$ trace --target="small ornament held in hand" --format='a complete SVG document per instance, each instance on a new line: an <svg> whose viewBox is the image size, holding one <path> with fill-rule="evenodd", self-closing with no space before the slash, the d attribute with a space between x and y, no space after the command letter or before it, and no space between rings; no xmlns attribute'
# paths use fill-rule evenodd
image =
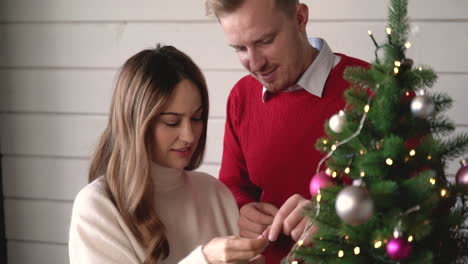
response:
<svg viewBox="0 0 468 264"><path fill-rule="evenodd" d="M346 223L352 225L357 225L362 224L366 222L373 216L374 210L374 206L372 198L367 190L363 185L361 180L356 180L353 182L353 186L346 187L338 194L335 205L337 215Z"/></svg>
<svg viewBox="0 0 468 264"><path fill-rule="evenodd" d="M387 252L390 257L391 258L395 260L403 260L407 258L410 254L412 250L412 247L410 243L407 239L404 239L400 231L395 231L394 234L394 238L389 241L386 248Z"/></svg>
<svg viewBox="0 0 468 264"><path fill-rule="evenodd" d="M329 125L332 131L336 133L340 133L343 131L346 121L346 117L344 111L340 110L339 113L336 114L331 117L329 121Z"/></svg>
<svg viewBox="0 0 468 264"><path fill-rule="evenodd" d="M412 100L411 105L411 111L414 116L425 119L432 115L435 109L434 103L432 99L428 97L423 94L417 96Z"/></svg>
<svg viewBox="0 0 468 264"><path fill-rule="evenodd" d="M325 171L322 171L313 176L313 177L310 182L309 189L311 196L314 197L316 196L321 188L324 188L332 186L333 184L331 177L327 175Z"/></svg>
<svg viewBox="0 0 468 264"><path fill-rule="evenodd" d="M456 184L463 185L468 185L468 159L465 159L461 161L461 166L462 166L458 171L455 178Z"/></svg>

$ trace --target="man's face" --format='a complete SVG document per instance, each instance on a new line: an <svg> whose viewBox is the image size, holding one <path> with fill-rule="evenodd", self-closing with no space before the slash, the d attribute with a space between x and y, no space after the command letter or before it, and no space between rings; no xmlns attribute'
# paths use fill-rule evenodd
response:
<svg viewBox="0 0 468 264"><path fill-rule="evenodd" d="M302 53L304 52L305 27L308 17L308 11L306 6L302 5L298 5L294 16L289 16L283 11L275 7L275 0L246 0L242 6L233 12L220 14L219 19L229 45L235 49L241 63L245 68L271 92L276 92L281 91L296 83L300 76L308 65L304 65L304 57Z"/></svg>

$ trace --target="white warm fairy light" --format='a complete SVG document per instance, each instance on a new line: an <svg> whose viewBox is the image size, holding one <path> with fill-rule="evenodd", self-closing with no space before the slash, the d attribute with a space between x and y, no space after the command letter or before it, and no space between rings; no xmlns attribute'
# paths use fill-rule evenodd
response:
<svg viewBox="0 0 468 264"><path fill-rule="evenodd" d="M342 250L341 249L338 253L338 257L340 258L344 257L344 251Z"/></svg>
<svg viewBox="0 0 468 264"><path fill-rule="evenodd" d="M375 248L380 248L382 245L382 241L376 241L374 245Z"/></svg>
<svg viewBox="0 0 468 264"><path fill-rule="evenodd" d="M394 162L393 161L391 158L387 158L386 160L386 164L389 166L392 166Z"/></svg>
<svg viewBox="0 0 468 264"><path fill-rule="evenodd" d="M360 253L360 248L359 247L355 247L354 249L354 253L355 255L359 255Z"/></svg>
<svg viewBox="0 0 468 264"><path fill-rule="evenodd" d="M367 104L364 108L364 112L367 113L370 111L370 106Z"/></svg>
<svg viewBox="0 0 468 264"><path fill-rule="evenodd" d="M447 195L447 190L446 189L442 189L440 193L441 195L441 197L446 197Z"/></svg>

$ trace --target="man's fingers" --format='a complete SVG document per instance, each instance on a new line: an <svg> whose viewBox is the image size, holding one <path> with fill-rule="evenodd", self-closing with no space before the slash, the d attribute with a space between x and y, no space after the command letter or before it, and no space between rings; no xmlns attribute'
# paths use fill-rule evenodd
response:
<svg viewBox="0 0 468 264"><path fill-rule="evenodd" d="M269 203L255 203L255 207L261 211L262 212L273 217L275 216L279 209L275 206Z"/></svg>
<svg viewBox="0 0 468 264"><path fill-rule="evenodd" d="M298 195L293 195L284 203L278 211L272 223L269 235L269 240L272 241L276 241L283 228L283 223L287 216L293 211L297 204L299 200L297 196Z"/></svg>
<svg viewBox="0 0 468 264"><path fill-rule="evenodd" d="M266 210L271 210L270 206L259 205L256 203L251 203L253 204L248 204L243 206L240 211L241 216L246 218L251 222L258 224L265 225L269 225L273 222L274 216L273 216L269 214L265 213L256 206L260 206L262 208L269 208Z"/></svg>
<svg viewBox="0 0 468 264"><path fill-rule="evenodd" d="M287 216L283 223L283 233L286 235L291 236L293 231L294 231L301 221L302 221L306 218L304 215L303 211L303 207L299 205L294 208L292 212ZM304 226L305 228L305 223Z"/></svg>
<svg viewBox="0 0 468 264"><path fill-rule="evenodd" d="M291 237L294 241L298 241L304 232L308 221L307 217L303 217L299 224L297 224L293 230L291 232Z"/></svg>
<svg viewBox="0 0 468 264"><path fill-rule="evenodd" d="M268 226L268 225L259 224L250 220L246 217L241 215L238 220L238 226L240 227L241 231L247 231L252 232L257 234L261 234ZM254 237L250 237L252 238L256 238L256 236Z"/></svg>

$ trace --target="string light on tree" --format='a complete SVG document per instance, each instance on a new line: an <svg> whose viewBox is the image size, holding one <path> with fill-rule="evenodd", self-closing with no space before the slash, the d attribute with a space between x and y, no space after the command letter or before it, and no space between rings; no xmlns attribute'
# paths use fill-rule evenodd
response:
<svg viewBox="0 0 468 264"><path fill-rule="evenodd" d="M355 255L359 255L360 253L360 247L355 247L354 249L354 253Z"/></svg>
<svg viewBox="0 0 468 264"><path fill-rule="evenodd" d="M338 253L338 257L340 258L344 257L344 251L342 250L341 249Z"/></svg>
<svg viewBox="0 0 468 264"><path fill-rule="evenodd" d="M391 158L387 158L386 160L386 164L389 166L392 166L394 162L393 161Z"/></svg>
<svg viewBox="0 0 468 264"><path fill-rule="evenodd" d="M440 192L441 197L446 197L447 195L447 190L446 189L442 189Z"/></svg>
<svg viewBox="0 0 468 264"><path fill-rule="evenodd" d="M382 245L382 241L377 241L374 243L374 247L377 249L381 247Z"/></svg>

